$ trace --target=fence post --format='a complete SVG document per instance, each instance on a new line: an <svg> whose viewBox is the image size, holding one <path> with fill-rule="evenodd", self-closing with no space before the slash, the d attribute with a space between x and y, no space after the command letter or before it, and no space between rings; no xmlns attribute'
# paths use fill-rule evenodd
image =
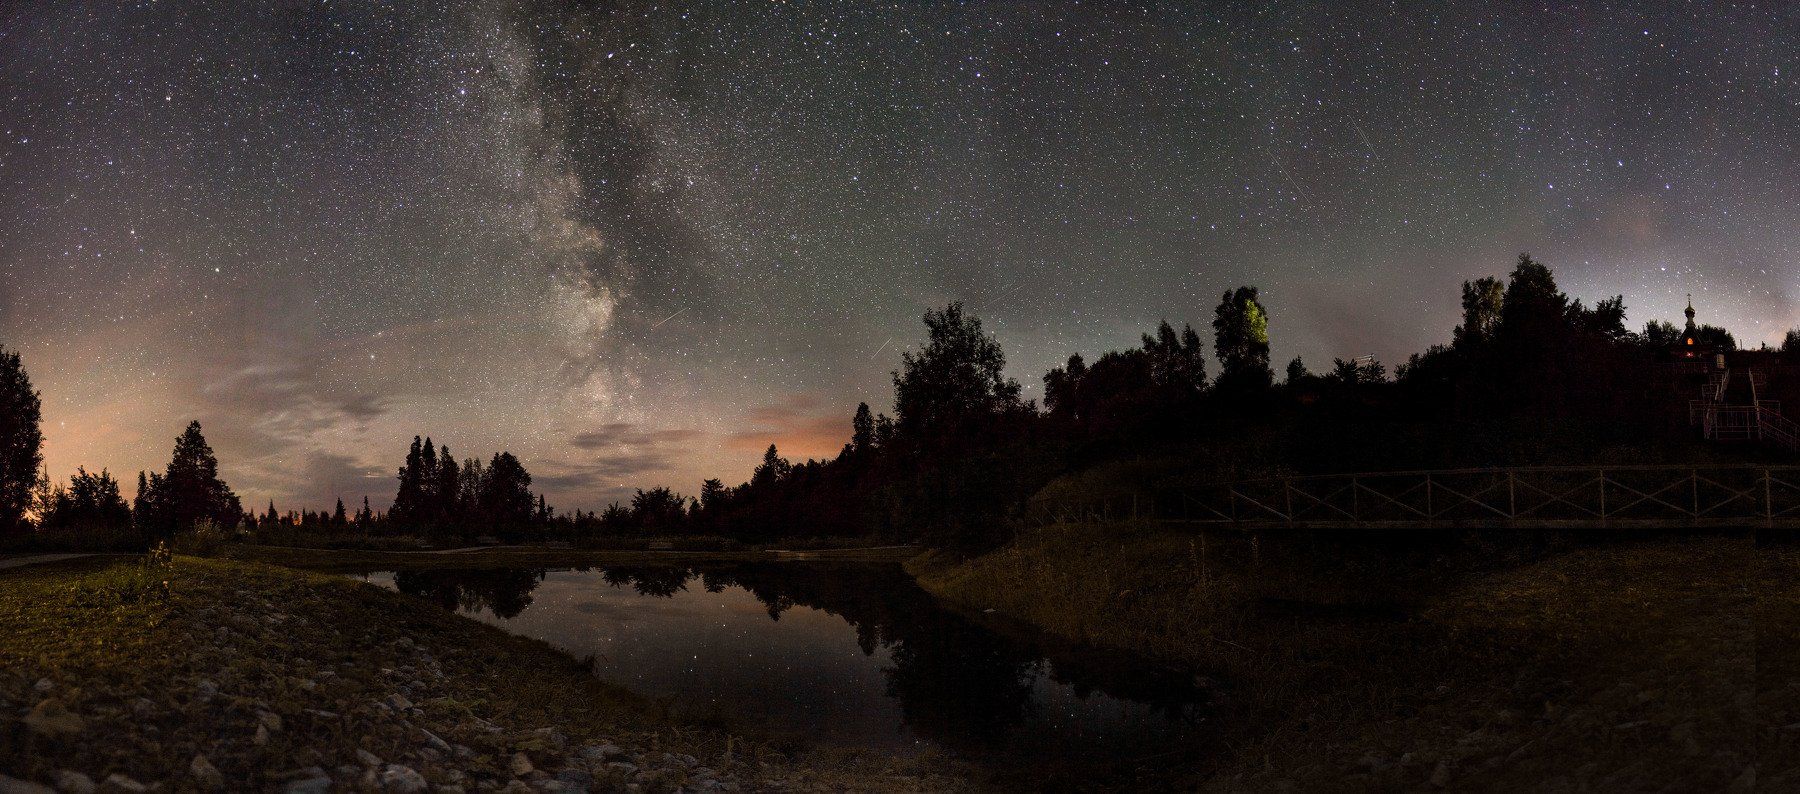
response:
<svg viewBox="0 0 1800 794"><path fill-rule="evenodd" d="M1361 523L1360 508L1360 479L1356 475L1352 475L1351 482L1351 490L1353 498L1352 511L1352 522Z"/></svg>
<svg viewBox="0 0 1800 794"><path fill-rule="evenodd" d="M1292 494L1293 487L1292 480L1288 478L1283 478L1286 515L1288 526L1292 528L1295 522Z"/></svg>
<svg viewBox="0 0 1800 794"><path fill-rule="evenodd" d="M1600 469L1598 473L1599 497L1599 516L1603 524L1608 519L1606 504L1606 475L1604 469Z"/></svg>
<svg viewBox="0 0 1800 794"><path fill-rule="evenodd" d="M1507 472L1509 502L1508 513L1508 519L1517 521L1515 471L1509 468Z"/></svg>
<svg viewBox="0 0 1800 794"><path fill-rule="evenodd" d="M1693 503L1691 515L1694 519L1699 519L1699 508L1700 504L1698 494L1698 476L1697 469L1691 470L1691 488Z"/></svg>
<svg viewBox="0 0 1800 794"><path fill-rule="evenodd" d="M1773 519L1772 488L1772 469L1765 468L1762 472L1763 476L1765 511L1765 526L1769 528L1774 528Z"/></svg>
<svg viewBox="0 0 1800 794"><path fill-rule="evenodd" d="M1426 497L1426 513L1428 519L1435 519L1436 515L1433 505L1433 480L1431 472L1427 472L1425 485Z"/></svg>

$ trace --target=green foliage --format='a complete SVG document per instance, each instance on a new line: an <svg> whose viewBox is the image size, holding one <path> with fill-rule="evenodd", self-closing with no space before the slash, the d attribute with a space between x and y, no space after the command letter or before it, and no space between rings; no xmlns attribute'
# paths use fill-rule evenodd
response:
<svg viewBox="0 0 1800 794"><path fill-rule="evenodd" d="M1220 304L1216 307L1213 325L1215 336L1215 354L1222 366L1217 386L1224 390L1239 392L1253 391L1268 387L1272 382L1267 312L1259 300L1257 287L1245 286L1223 294Z"/></svg>

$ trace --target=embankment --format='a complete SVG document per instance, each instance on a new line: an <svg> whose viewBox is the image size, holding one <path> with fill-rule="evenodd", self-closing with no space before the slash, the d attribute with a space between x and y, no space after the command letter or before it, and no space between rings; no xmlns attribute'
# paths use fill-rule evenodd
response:
<svg viewBox="0 0 1800 794"><path fill-rule="evenodd" d="M1789 647L1758 657L1756 639L1800 626L1800 558L1788 548L1758 548L1749 533L1602 541L1535 534L1243 535L1113 525L1059 526L1026 532L1002 549L968 560L928 554L908 564L922 585L941 599L976 613L991 609L1081 642L1131 650L1182 664L1219 683L1227 749L1197 748L1184 769L1196 786L1211 789L1742 790L1776 781L1795 782L1791 724L1800 683Z"/></svg>

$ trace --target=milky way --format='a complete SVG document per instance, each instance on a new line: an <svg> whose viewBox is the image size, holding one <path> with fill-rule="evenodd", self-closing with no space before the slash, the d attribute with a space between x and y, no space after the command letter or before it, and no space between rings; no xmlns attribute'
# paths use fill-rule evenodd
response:
<svg viewBox="0 0 1800 794"><path fill-rule="evenodd" d="M863 3L465 4L396 8L348 3L46 4L0 16L0 344L19 349L44 396L48 467L60 477L79 464L126 474L161 463L186 419L200 418L231 482L252 503L386 502L408 440L428 433L462 456L514 450L559 507L597 507L640 485L742 479L768 442L797 457L834 454L859 399L884 409L898 352L918 340L923 309L961 299L997 333L1030 397L1041 372L1068 355L1123 347L1161 318L1204 326L1221 291L1246 282L1263 287L1278 360L1375 354L1390 362L1449 336L1461 280L1504 272L1522 250L1554 266L1570 294L1591 300L1623 292L1633 323L1676 317L1690 291L1703 315L1754 345L1800 323L1799 12L1789 3L1692 5L1651 13L1611 4L1538 6L1315 3L1258 12L1242 4Z"/></svg>

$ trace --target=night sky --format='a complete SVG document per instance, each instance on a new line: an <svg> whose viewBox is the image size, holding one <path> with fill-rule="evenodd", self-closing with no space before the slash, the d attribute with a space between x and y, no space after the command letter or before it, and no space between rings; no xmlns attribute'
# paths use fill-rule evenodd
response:
<svg viewBox="0 0 1800 794"><path fill-rule="evenodd" d="M1623 292L1633 326L1678 315L1690 291L1702 316L1754 346L1800 321L1800 3L1306 3L1258 13L1246 4L738 2L556 5L304 3L44 3L0 13L0 343L19 350L44 400L47 466L60 479L80 464L122 475L163 465L185 421L198 417L246 505L386 504L410 437L427 433L462 457L512 449L558 508L596 508L636 487L667 482L690 494L704 475L740 482L771 440L791 458L835 454L859 399L887 410L898 353L921 338L923 310L961 299L998 335L1029 398L1062 358L1127 346L1162 318L1206 327L1222 291L1246 282L1263 288L1277 362L1375 354L1389 363L1450 336L1461 280L1504 273L1521 250L1551 265L1570 294L1590 301Z"/></svg>

